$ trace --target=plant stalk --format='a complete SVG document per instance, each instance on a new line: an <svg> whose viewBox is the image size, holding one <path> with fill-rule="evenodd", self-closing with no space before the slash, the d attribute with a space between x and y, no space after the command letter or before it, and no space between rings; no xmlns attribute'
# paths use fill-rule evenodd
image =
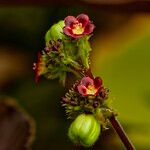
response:
<svg viewBox="0 0 150 150"><path fill-rule="evenodd" d="M135 148L131 141L130 141L123 128L119 122L115 117L116 116L113 116L109 118L109 120L112 125L114 129L117 133L123 143L127 150L135 150Z"/></svg>

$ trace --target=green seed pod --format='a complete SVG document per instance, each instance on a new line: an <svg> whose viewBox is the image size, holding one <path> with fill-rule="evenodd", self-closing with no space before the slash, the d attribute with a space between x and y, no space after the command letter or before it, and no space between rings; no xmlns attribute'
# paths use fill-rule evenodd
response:
<svg viewBox="0 0 150 150"><path fill-rule="evenodd" d="M91 146L95 143L98 138L99 137L101 128L100 129L100 124L95 118L92 114L82 114L80 115L74 120L70 126L68 133L68 135L72 142L76 144L80 144L85 147L89 147Z"/></svg>
<svg viewBox="0 0 150 150"><path fill-rule="evenodd" d="M59 21L59 22L55 24L49 29L45 35L45 40L47 44L50 40L58 41L56 40L60 39L63 39L65 35L63 33L64 21Z"/></svg>

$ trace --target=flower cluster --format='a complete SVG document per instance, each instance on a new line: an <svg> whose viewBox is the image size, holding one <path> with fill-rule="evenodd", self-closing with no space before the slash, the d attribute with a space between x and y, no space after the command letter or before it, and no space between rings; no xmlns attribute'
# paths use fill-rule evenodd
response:
<svg viewBox="0 0 150 150"><path fill-rule="evenodd" d="M73 85L72 90L71 88L67 94L62 98L62 106L64 106L65 107L68 118L75 118L78 114L85 113L85 112L89 114L89 113L93 113L96 114L98 109L105 106L105 102L108 98L108 96L109 90L103 86L102 81L103 80L98 77L94 78L88 77L90 76L86 76L82 78Z"/></svg>
<svg viewBox="0 0 150 150"><path fill-rule="evenodd" d="M43 75L49 79L59 78L59 79L65 86L65 81L68 74L69 73L73 74L77 77L77 81L70 90L66 93L61 102L66 111L66 113L70 119L75 119L71 125L69 129L68 135L72 142L88 147L92 146L96 141L100 134L101 126L104 130L107 125L107 118L111 116L112 109L108 105L108 96L109 90L104 87L101 77L94 77L91 71L89 63L89 55L91 48L89 43L89 39L95 27L86 14L81 14L76 17L72 16L69 16L55 24L48 30L45 36L45 46L44 50L40 53L38 53L38 59L36 64L35 62L33 68L36 74L35 77L36 82L38 82L41 75ZM82 128L78 128L79 125Z"/></svg>
<svg viewBox="0 0 150 150"><path fill-rule="evenodd" d="M59 78L60 81L64 84L65 84L65 80L68 72L80 77L82 73L83 72L89 68L89 52L92 50L88 41L90 37L90 34L93 32L94 26L89 19L88 15L82 14L76 17L70 16L66 17L64 20L60 21L52 26L47 32L45 35L45 42L46 42L44 50L39 55L38 53L38 58L37 63L34 63L34 69L36 74L35 79L37 81L39 80L39 76L43 75L47 78L50 79Z"/></svg>

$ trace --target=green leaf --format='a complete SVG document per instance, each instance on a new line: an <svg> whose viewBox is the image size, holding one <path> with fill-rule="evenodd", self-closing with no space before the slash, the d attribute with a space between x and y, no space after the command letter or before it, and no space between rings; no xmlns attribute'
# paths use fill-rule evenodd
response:
<svg viewBox="0 0 150 150"><path fill-rule="evenodd" d="M92 49L91 50L90 44L88 40L89 40L90 36L86 36L84 37L80 39L79 38L77 43L78 49L78 55L81 59L84 66L84 67L89 68L89 54Z"/></svg>

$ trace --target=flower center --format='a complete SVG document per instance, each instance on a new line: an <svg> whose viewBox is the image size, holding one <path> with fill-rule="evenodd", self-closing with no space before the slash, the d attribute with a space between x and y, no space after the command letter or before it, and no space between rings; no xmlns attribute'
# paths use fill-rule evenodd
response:
<svg viewBox="0 0 150 150"><path fill-rule="evenodd" d="M73 25L73 29L72 30L73 34L79 35L83 33L84 32L84 28L82 27L82 23L77 23Z"/></svg>
<svg viewBox="0 0 150 150"><path fill-rule="evenodd" d="M95 85L89 85L87 88L87 94L90 95L95 95L97 91L97 89L93 86Z"/></svg>

